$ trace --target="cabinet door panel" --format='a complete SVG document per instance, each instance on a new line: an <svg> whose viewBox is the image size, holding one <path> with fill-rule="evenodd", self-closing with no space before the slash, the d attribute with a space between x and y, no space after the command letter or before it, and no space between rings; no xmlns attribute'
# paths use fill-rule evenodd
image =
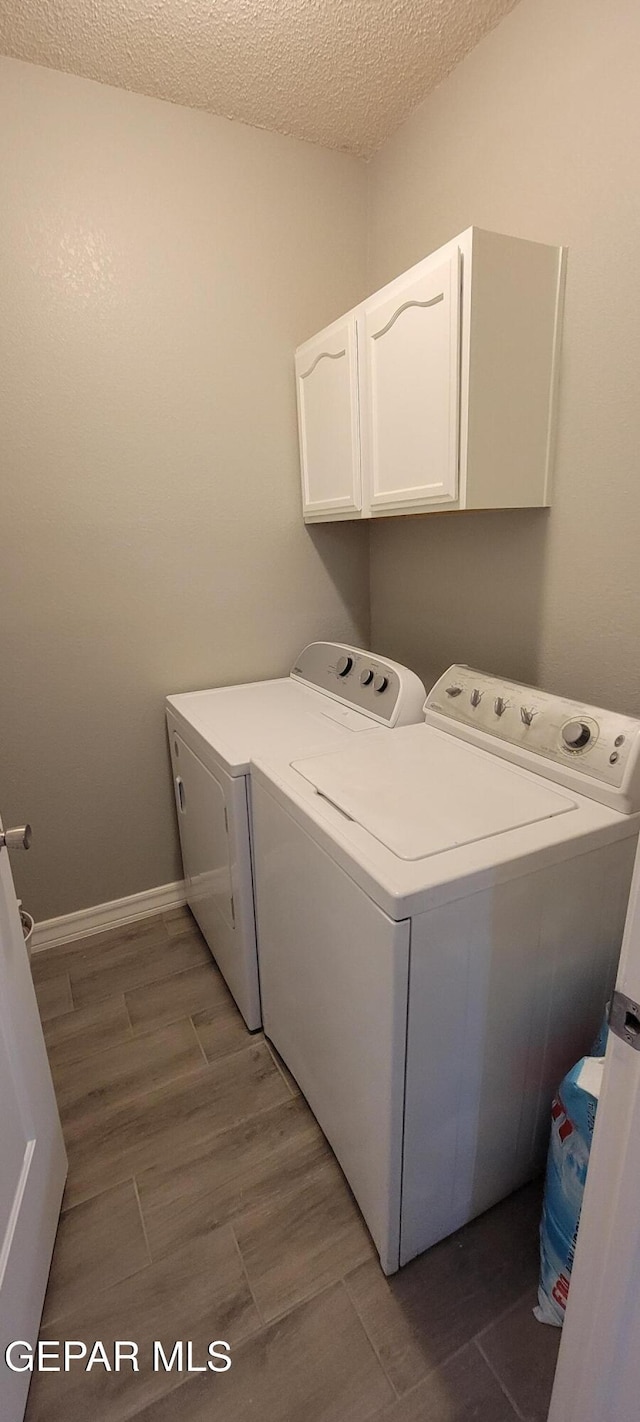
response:
<svg viewBox="0 0 640 1422"><path fill-rule="evenodd" d="M304 515L309 516L360 513L361 507L360 463L356 330L354 317L350 316L332 326L299 349L296 355L296 370Z"/></svg>
<svg viewBox="0 0 640 1422"><path fill-rule="evenodd" d="M365 409L364 458L371 482L370 501L372 512L456 500L458 491L459 359L460 326L460 256L457 248L449 257L395 282L365 306L362 326L364 405Z"/></svg>

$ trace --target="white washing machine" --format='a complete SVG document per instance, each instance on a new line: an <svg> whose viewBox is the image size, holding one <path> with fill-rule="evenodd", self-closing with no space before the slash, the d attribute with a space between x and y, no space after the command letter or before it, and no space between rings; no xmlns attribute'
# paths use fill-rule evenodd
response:
<svg viewBox="0 0 640 1422"><path fill-rule="evenodd" d="M262 1003L265 1030L294 1074L345 1172L388 1274L534 1176L544 1163L551 1098L566 1069L589 1048L614 981L640 819L640 722L455 666L437 683L426 700L424 721L385 738L375 733L335 753L253 764L252 789Z"/></svg>
<svg viewBox="0 0 640 1422"><path fill-rule="evenodd" d="M177 813L188 903L250 1030L261 1027L260 991L256 949L249 787L250 759L257 754L293 757L342 748L364 733L420 721L425 692L422 682L409 669L365 651L333 643L314 642L302 651L288 677L167 697L166 710Z"/></svg>

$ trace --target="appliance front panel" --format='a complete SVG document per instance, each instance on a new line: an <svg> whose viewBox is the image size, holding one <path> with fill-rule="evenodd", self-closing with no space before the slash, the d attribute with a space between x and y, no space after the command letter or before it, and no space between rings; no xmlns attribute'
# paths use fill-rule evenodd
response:
<svg viewBox="0 0 640 1422"><path fill-rule="evenodd" d="M261 1025L245 777L227 777L222 770L214 772L203 764L182 738L175 724L169 718L169 733L175 797L188 903L213 955L250 1029L254 1030Z"/></svg>
<svg viewBox="0 0 640 1422"><path fill-rule="evenodd" d="M640 810L640 720L595 707L460 665L452 665L432 688L424 705L425 720L504 759L512 761L626 814Z"/></svg>
<svg viewBox="0 0 640 1422"><path fill-rule="evenodd" d="M290 673L292 679L303 683L384 725L393 726L416 723L423 720L424 687L419 678L407 668L364 649L328 642L314 642L306 646L299 654Z"/></svg>
<svg viewBox="0 0 640 1422"><path fill-rule="evenodd" d="M388 1274L398 1268L404 1078L409 946L409 923L390 921L260 785L252 785L252 799L261 987L265 1030L297 1080L344 1171L378 1248L383 1268Z"/></svg>
<svg viewBox="0 0 640 1422"><path fill-rule="evenodd" d="M632 837L417 916L412 922L411 993L408 1022L401 1260L404 1264L535 1176L543 1168L548 1144L551 1101L566 1071L591 1047L615 978L636 843Z"/></svg>
<svg viewBox="0 0 640 1422"><path fill-rule="evenodd" d="M234 912L224 790L218 781L176 733L173 738L173 753L175 757L174 786L189 905L198 921L209 922L212 916L221 918L230 931L234 926Z"/></svg>

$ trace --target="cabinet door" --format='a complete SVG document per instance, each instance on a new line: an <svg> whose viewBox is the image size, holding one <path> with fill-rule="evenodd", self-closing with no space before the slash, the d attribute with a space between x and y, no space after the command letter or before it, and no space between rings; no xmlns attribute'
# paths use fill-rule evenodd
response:
<svg viewBox="0 0 640 1422"><path fill-rule="evenodd" d="M304 517L337 517L359 515L361 510L361 490L356 330L355 316L350 315L327 329L296 351L296 370Z"/></svg>
<svg viewBox="0 0 640 1422"><path fill-rule="evenodd" d="M457 246L447 257L422 263L365 304L360 330L363 400L363 462L370 485L371 513L456 501L458 490L459 363L460 331L460 256Z"/></svg>

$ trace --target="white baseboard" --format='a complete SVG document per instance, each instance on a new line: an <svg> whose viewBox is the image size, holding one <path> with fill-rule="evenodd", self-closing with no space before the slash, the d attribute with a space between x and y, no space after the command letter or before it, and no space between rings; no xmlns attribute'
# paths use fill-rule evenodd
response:
<svg viewBox="0 0 640 1422"><path fill-rule="evenodd" d="M62 942L67 942L129 923L186 903L185 881L178 881L107 903L95 906L35 924L30 946L32 951L36 952Z"/></svg>

